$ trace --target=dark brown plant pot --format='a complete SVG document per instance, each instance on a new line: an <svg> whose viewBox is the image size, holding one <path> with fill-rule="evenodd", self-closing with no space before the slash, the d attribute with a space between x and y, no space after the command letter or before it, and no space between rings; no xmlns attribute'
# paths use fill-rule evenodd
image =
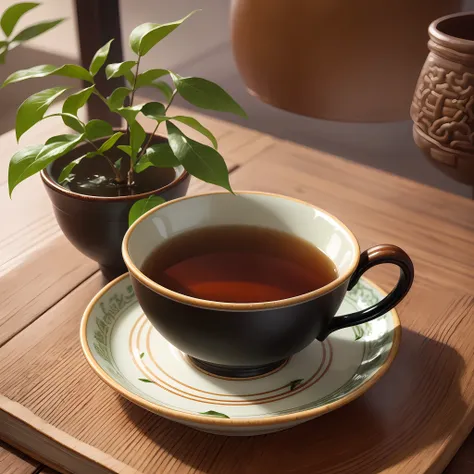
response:
<svg viewBox="0 0 474 474"><path fill-rule="evenodd" d="M127 271L121 255L121 244L128 227L129 210L136 201L153 195L160 196L168 201L185 195L189 185L190 175L183 169L172 169L151 167L137 175L138 193L131 195L96 195L93 188L87 189L82 193L67 188L59 184L57 180L64 166L73 160L92 150L91 145L86 144L80 146L68 154L52 163L40 173L52 203L57 221L64 234L77 249L93 260L99 263L101 271L107 279L111 279ZM83 159L75 169L76 175L79 179L94 175L110 175L110 167L102 157ZM151 143L159 143L167 140L163 137L155 136ZM105 140L98 140L98 145Z"/></svg>

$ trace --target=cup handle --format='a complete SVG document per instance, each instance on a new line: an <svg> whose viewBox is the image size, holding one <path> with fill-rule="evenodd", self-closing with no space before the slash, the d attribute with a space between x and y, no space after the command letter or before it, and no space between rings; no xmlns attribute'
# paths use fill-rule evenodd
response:
<svg viewBox="0 0 474 474"><path fill-rule="evenodd" d="M388 263L397 265L400 269L400 276L396 286L388 295L376 304L358 312L342 316L334 317L329 324L328 328L317 339L321 341L334 331L344 328L364 323L380 316L386 313L398 304L407 294L413 282L414 276L414 266L409 256L400 248L394 245L386 244L382 244L370 248L362 252L358 265L349 282L348 290L352 289L366 271L376 265Z"/></svg>

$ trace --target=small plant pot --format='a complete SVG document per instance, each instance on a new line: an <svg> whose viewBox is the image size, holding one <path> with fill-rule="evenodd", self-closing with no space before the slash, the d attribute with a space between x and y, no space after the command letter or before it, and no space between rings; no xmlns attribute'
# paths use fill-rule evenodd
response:
<svg viewBox="0 0 474 474"><path fill-rule="evenodd" d="M72 244L81 252L98 263L103 274L109 280L127 271L121 255L121 244L128 227L129 210L135 202L153 195L162 197L168 201L185 195L189 185L190 175L182 168L169 169L151 167L140 173L140 178L147 191L119 196L94 195L92 187L81 193L61 185L57 181L63 167L73 160L92 150L91 145L86 144L78 147L68 154L52 163L40 173L54 208L55 216L62 231ZM110 173L110 168L103 157L83 159L80 165L82 173L86 175ZM163 137L155 136L151 143L159 143L167 140ZM105 139L97 140L97 146L101 144Z"/></svg>

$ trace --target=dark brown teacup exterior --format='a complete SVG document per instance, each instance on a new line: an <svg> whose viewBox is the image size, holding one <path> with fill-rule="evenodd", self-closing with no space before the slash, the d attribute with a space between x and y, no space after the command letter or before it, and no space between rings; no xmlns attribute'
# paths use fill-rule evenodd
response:
<svg viewBox="0 0 474 474"><path fill-rule="evenodd" d="M202 206L196 206L196 210L204 208L206 196L220 196L216 194L184 198L151 211L137 221L129 230L124 239L122 250L125 262L129 269L135 294L145 314L155 328L173 345L192 358L193 362L202 369L220 376L233 377L252 377L271 371L308 345L315 339L323 340L333 331L366 322L384 314L401 301L411 287L414 275L413 264L405 252L394 245L379 245L360 254L357 242L345 225L343 230L351 241L353 253L350 263L345 259L345 272L327 286L306 294L284 300L265 303L223 303L200 300L177 293L162 287L145 276L135 264L131 255L150 253L153 248L144 251L141 238L151 242L149 233L155 230L166 240L173 229L171 207L175 202L176 213L183 213L183 205L199 198L204 202ZM355 285L365 271L374 266L383 263L396 264L400 269L400 278L394 290L374 306L353 314L335 317L347 291ZM214 215L222 212L226 220L232 220L232 205L227 209L217 201L212 207ZM281 196L259 193L237 193L246 198L258 200L259 195L277 199L292 199ZM148 219L151 224L145 231L141 230L133 237L136 228ZM314 208L329 222L331 218L342 228L341 223L324 211ZM168 214L159 211L167 205ZM129 253L129 247L137 246L134 252ZM195 211L189 215L197 219Z"/></svg>

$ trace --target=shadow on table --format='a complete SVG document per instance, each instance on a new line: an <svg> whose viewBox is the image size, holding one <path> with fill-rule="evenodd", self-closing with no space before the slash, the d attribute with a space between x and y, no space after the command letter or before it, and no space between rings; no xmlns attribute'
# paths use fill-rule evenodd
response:
<svg viewBox="0 0 474 474"><path fill-rule="evenodd" d="M449 346L409 330L403 330L400 351L388 373L364 395L351 403L335 411L286 431L254 437L228 437L205 434L155 416L144 417L142 409L122 399L123 410L143 433L180 462L201 472L212 473L258 473L263 472L300 474L333 472L368 473L380 472L410 457L451 433L465 412L466 406L459 392L459 378L464 369L463 361L457 352ZM437 417L437 410L443 408L443 413ZM160 469L158 464L149 467Z"/></svg>

